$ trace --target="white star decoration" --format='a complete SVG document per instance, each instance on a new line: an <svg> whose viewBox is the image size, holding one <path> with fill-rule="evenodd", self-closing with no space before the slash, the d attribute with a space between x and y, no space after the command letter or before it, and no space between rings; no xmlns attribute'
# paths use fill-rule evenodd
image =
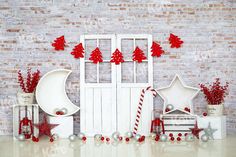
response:
<svg viewBox="0 0 236 157"><path fill-rule="evenodd" d="M182 112L189 113L185 111L184 108L187 107L190 109L190 113L194 114L193 113L192 104L192 99L198 94L199 90L200 89L192 87L185 85L185 84L182 80L179 75L175 75L175 76L171 83L168 87L157 89L157 93L163 98L164 102L163 109L163 113L166 113L165 109L168 104L172 104L174 107L175 108L171 111L170 112L177 110L184 111Z"/></svg>
<svg viewBox="0 0 236 157"><path fill-rule="evenodd" d="M214 135L213 137L214 132L218 131L216 130L218 129L212 129L211 124L209 121L208 126L208 127L204 129L204 133L211 139L214 139Z"/></svg>

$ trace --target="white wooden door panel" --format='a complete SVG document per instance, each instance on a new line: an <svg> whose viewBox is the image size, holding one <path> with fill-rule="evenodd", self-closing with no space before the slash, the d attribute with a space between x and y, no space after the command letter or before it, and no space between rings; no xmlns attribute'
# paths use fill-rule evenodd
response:
<svg viewBox="0 0 236 157"><path fill-rule="evenodd" d="M85 35L81 36L81 41L84 46L85 44L85 53L91 53L91 51L88 44L86 44L86 40L92 40L96 41L95 44L94 49L101 46L100 43L102 39L111 40L111 49L109 53L112 54L115 50L117 48L122 51L125 42L122 42L123 39L132 40L132 44L131 51L124 49L125 53L131 56L134 49L138 46L142 49L148 58L141 63L132 62L132 58L125 56L125 62L118 65L112 63L107 59L103 59L105 64L111 64L111 65L110 73L111 77L110 82L102 81L100 76L103 68L100 68L104 63L93 65L89 68L85 67L92 63L88 60L89 54L84 55L87 57L81 59L80 66L80 76L81 88L80 95L81 105L80 117L81 125L80 123L81 132L85 132L87 136L92 136L99 133L109 137L113 132L118 131L123 135L127 132L133 130L140 94L142 89L152 85L153 80L152 57L150 52L150 48L152 43L152 36L144 34L145 35L128 34L130 35ZM151 122L151 116L153 105L153 98L148 94L145 96L140 123L138 129L138 133L145 135L149 134ZM93 76L91 76L91 82L85 81L86 69L95 71ZM122 73L122 64L132 64L132 67L128 65L129 70L123 67L124 73ZM137 44L142 40L146 43L142 45ZM145 80L141 79L141 75L149 75L142 78L148 78ZM132 78L128 76L122 76L126 74L132 74ZM141 74L142 70L146 73ZM90 51L86 51L87 47ZM144 63L144 67L140 65ZM139 69L143 67L147 69ZM124 78L128 80L121 80ZM90 78L88 75L86 78Z"/></svg>

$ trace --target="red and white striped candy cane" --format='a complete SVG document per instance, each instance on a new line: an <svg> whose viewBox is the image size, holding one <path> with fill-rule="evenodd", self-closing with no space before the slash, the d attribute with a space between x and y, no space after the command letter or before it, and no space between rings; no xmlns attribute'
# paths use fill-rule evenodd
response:
<svg viewBox="0 0 236 157"><path fill-rule="evenodd" d="M153 97L156 97L157 93L152 87L151 89L151 86L147 87L146 89L142 89L142 91L140 97L138 106L137 111L135 123L133 131L133 134L136 135L138 130L138 126L140 121L141 116L142 108L143 103L146 90L147 91L151 91L153 95Z"/></svg>

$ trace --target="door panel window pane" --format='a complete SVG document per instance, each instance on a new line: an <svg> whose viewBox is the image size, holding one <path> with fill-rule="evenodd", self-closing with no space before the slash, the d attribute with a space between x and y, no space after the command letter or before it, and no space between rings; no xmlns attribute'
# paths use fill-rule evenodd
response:
<svg viewBox="0 0 236 157"><path fill-rule="evenodd" d="M133 83L134 79L134 71L133 73L134 69L134 65L133 62L125 62L121 64L121 80L122 78L121 82L124 83Z"/></svg>
<svg viewBox="0 0 236 157"><path fill-rule="evenodd" d="M96 83L97 81L97 65L92 63L85 63L85 82L88 83Z"/></svg>
<svg viewBox="0 0 236 157"><path fill-rule="evenodd" d="M147 62L144 62L136 64L136 82L139 83L148 83L148 64Z"/></svg>
<svg viewBox="0 0 236 157"><path fill-rule="evenodd" d="M112 74L111 67L111 63L107 62L109 63L99 63L99 83L111 83L111 72Z"/></svg>
<svg viewBox="0 0 236 157"><path fill-rule="evenodd" d="M132 54L134 50L133 43L133 39L124 39L122 40L121 41L121 50L123 54L124 58L124 60L132 60Z"/></svg>
<svg viewBox="0 0 236 157"><path fill-rule="evenodd" d="M85 41L85 45L83 45L85 50L85 59L88 60L89 60L91 52L97 47L97 40L91 39L93 40L89 39L86 39Z"/></svg>
<svg viewBox="0 0 236 157"><path fill-rule="evenodd" d="M99 40L99 48L102 53L103 59L104 60L110 60L111 56L111 40L109 39L103 39Z"/></svg>

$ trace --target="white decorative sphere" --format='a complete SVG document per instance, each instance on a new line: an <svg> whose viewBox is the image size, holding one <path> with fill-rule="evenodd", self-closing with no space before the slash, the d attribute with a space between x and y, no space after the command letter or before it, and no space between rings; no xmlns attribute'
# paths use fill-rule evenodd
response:
<svg viewBox="0 0 236 157"><path fill-rule="evenodd" d="M170 111L174 109L174 106L172 104L168 104L166 108L170 110Z"/></svg>
<svg viewBox="0 0 236 157"><path fill-rule="evenodd" d="M129 138L132 138L133 137L133 133L131 132L126 132L125 136Z"/></svg>
<svg viewBox="0 0 236 157"><path fill-rule="evenodd" d="M24 141L25 140L25 136L23 134L19 134L21 135L18 135L17 139L20 141Z"/></svg>
<svg viewBox="0 0 236 157"><path fill-rule="evenodd" d="M185 137L185 141L190 142L194 141L195 139L193 134L191 132L189 135L188 133Z"/></svg>
<svg viewBox="0 0 236 157"><path fill-rule="evenodd" d="M168 138L166 134L161 134L160 137L160 141L162 142L166 142Z"/></svg>
<svg viewBox="0 0 236 157"><path fill-rule="evenodd" d="M70 141L73 142L76 140L76 135L72 134L74 135L70 135L69 138Z"/></svg>
<svg viewBox="0 0 236 157"><path fill-rule="evenodd" d="M65 114L69 113L67 112L69 111L65 108L62 108L61 111Z"/></svg>
<svg viewBox="0 0 236 157"><path fill-rule="evenodd" d="M112 135L112 137L115 141L119 141L120 133L118 132L114 132Z"/></svg>
<svg viewBox="0 0 236 157"><path fill-rule="evenodd" d="M137 140L138 141L141 137L141 135L140 134L136 134L134 137L136 141Z"/></svg>
<svg viewBox="0 0 236 157"><path fill-rule="evenodd" d="M150 133L150 136L153 141L156 137L156 133Z"/></svg>
<svg viewBox="0 0 236 157"><path fill-rule="evenodd" d="M201 137L201 141L203 142L207 142L209 140L209 136L208 136L205 134L204 133Z"/></svg>
<svg viewBox="0 0 236 157"><path fill-rule="evenodd" d="M96 141L100 141L102 136L101 134L95 134L94 137L95 142Z"/></svg>

